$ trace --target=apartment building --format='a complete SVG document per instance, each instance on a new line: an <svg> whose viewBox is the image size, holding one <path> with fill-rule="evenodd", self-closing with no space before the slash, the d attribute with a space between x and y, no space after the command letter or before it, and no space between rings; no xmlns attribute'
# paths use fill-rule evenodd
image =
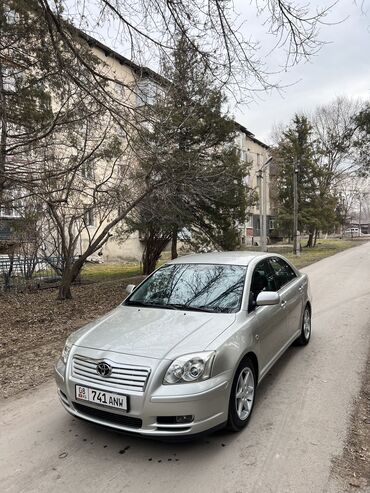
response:
<svg viewBox="0 0 370 493"><path fill-rule="evenodd" d="M240 148L242 160L249 166L249 170L245 180L246 185L255 190L260 196L259 183L259 175L265 190L264 196L265 202L266 226L267 237L270 238L274 229L274 219L270 197L270 181L269 146L263 142L256 138L254 134L241 124L237 124L238 132L237 130L236 145ZM247 211L248 214L246 223L240 226L240 238L241 244L250 245L260 245L260 240L261 228L260 221L261 197L258 197L257 204Z"/></svg>
<svg viewBox="0 0 370 493"><path fill-rule="evenodd" d="M164 81L162 77L151 69L137 65L123 56L96 40L85 34L82 35L95 55L104 62L114 77L124 82L126 86L132 87L134 91L123 92L121 97L127 97L130 104L138 106L152 103L159 91L162 91ZM247 167L247 163L252 163L246 178L246 185L254 189L258 189L258 172L262 167L264 174L264 181L266 188L267 237L273 231L274 223L269 195L269 166L263 167L269 156L269 146L256 138L254 134L242 125L238 124L236 143L241 152L241 156ZM113 231L113 235L100 251L100 258L106 262L124 260L140 260L142 256L143 246L139 233L135 233L123 242L117 241ZM256 203L248 212L248 219L246 223L240 226L240 240L242 244L255 245L260 244L260 203ZM83 231L79 247L83 250L89 235ZM91 232L95 228L94 217L90 216L89 221ZM118 86L117 91L123 91Z"/></svg>
<svg viewBox="0 0 370 493"><path fill-rule="evenodd" d="M163 88L165 81L161 76L149 68L138 65L85 33L79 32L83 42L87 43L95 56L102 60L104 73L112 78L122 82L124 84L111 84L111 90L129 107L138 107L145 104L151 104ZM269 147L255 137L253 133L241 125L238 125L236 144L240 149L242 158L246 164L251 162L251 166L246 177L246 184L253 188L257 188L257 174L269 157ZM112 235L95 257L106 262L140 260L142 256L143 246L139 233L132 233L123 243L114 230ZM12 226L18 218L17 211L0 209L0 253L8 253L16 247ZM259 203L248 212L248 221L240 227L240 241L244 244L259 244L260 228ZM105 224L96 215L93 208L87 208L84 218L86 228L83 229L78 241L76 255L82 253L97 230L103 228ZM81 169L82 173L81 178L88 187L93 174L92 169ZM267 204L268 230L272 228L272 219L269 197ZM269 171L267 167L265 171L267 188L269 184ZM83 210L86 204L82 203L76 205ZM94 170L104 176L105 170ZM122 134L122 139L126 138Z"/></svg>

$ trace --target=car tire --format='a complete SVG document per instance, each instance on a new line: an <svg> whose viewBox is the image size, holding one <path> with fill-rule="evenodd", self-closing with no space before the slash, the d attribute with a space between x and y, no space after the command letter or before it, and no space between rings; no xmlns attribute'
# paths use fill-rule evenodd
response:
<svg viewBox="0 0 370 493"><path fill-rule="evenodd" d="M309 305L306 305L303 316L302 322L301 333L299 337L295 340L295 345L302 346L304 346L308 344L310 340L311 336L311 311Z"/></svg>
<svg viewBox="0 0 370 493"><path fill-rule="evenodd" d="M236 371L231 390L229 405L228 419L227 428L231 431L237 432L243 429L248 423L253 410L256 392L256 383L257 383L255 367L251 359L247 357L242 360Z"/></svg>

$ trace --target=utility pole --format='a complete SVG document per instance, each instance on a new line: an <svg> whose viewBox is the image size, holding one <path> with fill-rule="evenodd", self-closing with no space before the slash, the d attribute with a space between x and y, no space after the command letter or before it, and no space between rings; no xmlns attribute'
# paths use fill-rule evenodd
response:
<svg viewBox="0 0 370 493"><path fill-rule="evenodd" d="M359 194L359 235L360 237L362 233L361 228L361 223L362 209L361 192Z"/></svg>
<svg viewBox="0 0 370 493"><path fill-rule="evenodd" d="M270 156L258 171L257 174L257 180L259 192L260 226L260 245L263 252L267 251L267 177L266 173L267 167L273 159Z"/></svg>
<svg viewBox="0 0 370 493"><path fill-rule="evenodd" d="M262 208L262 233L261 250L264 252L268 251L267 250L267 172L266 167L263 171L262 181L263 185L263 189L262 191L263 195Z"/></svg>
<svg viewBox="0 0 370 493"><path fill-rule="evenodd" d="M263 184L262 180L263 176L263 173L261 168L257 173L257 179L259 198L259 209L260 215L259 213L260 219L260 229L259 227L260 233L260 243L261 249L263 252L262 248L263 240L262 241L263 215L263 209L262 205L263 199L263 189L262 191Z"/></svg>
<svg viewBox="0 0 370 493"><path fill-rule="evenodd" d="M300 254L300 246L298 240L298 168L297 163L294 167L293 180L293 254L299 256Z"/></svg>

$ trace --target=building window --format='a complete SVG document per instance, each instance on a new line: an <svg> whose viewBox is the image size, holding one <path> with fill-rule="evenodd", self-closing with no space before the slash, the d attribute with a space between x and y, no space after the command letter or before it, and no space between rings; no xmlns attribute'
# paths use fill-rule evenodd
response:
<svg viewBox="0 0 370 493"><path fill-rule="evenodd" d="M92 163L85 163L81 168L81 176L87 179L93 179L93 171L94 171Z"/></svg>
<svg viewBox="0 0 370 493"><path fill-rule="evenodd" d="M160 90L156 83L151 80L147 79L143 79L138 82L137 89L137 106L150 105L154 104L159 94Z"/></svg>
<svg viewBox="0 0 370 493"><path fill-rule="evenodd" d="M94 226L94 215L92 209L88 209L90 210L86 210L84 214L84 221L86 226Z"/></svg>
<svg viewBox="0 0 370 493"><path fill-rule="evenodd" d="M117 82L115 82L113 83L114 91L117 97L124 97L125 95L125 89L124 85L121 84Z"/></svg>
<svg viewBox="0 0 370 493"><path fill-rule="evenodd" d="M275 229L276 225L276 223L275 219L269 219L269 229L271 230Z"/></svg>

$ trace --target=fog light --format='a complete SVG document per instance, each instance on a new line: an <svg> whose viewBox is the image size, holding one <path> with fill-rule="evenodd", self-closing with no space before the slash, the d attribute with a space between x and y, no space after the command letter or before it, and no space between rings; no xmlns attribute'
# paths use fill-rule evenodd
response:
<svg viewBox="0 0 370 493"><path fill-rule="evenodd" d="M193 415L184 415L182 416L176 416L176 423L182 424L187 423L189 423L193 421L194 417Z"/></svg>

